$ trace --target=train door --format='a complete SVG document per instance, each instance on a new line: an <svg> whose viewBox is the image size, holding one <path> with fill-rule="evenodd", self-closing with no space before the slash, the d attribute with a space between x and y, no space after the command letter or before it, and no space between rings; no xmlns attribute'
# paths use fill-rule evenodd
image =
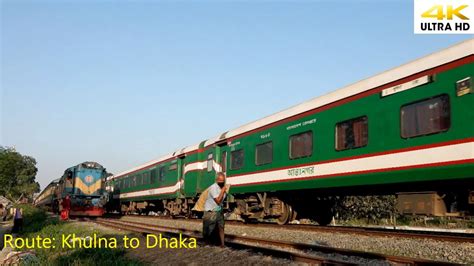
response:
<svg viewBox="0 0 474 266"><path fill-rule="evenodd" d="M68 169L65 174L66 176L64 182L64 187L65 189L63 190L62 197L64 197L68 194L75 194L75 184L76 174L74 170L75 169Z"/></svg>
<svg viewBox="0 0 474 266"><path fill-rule="evenodd" d="M178 178L180 186L180 194L184 195L185 193L185 188L186 184L185 179L185 161L184 163L185 155L178 157L178 162L177 160L178 166Z"/></svg>
<svg viewBox="0 0 474 266"><path fill-rule="evenodd" d="M218 145L218 148L216 154L217 156L216 161L218 166L218 170L217 171L224 173L226 176L227 174L227 147L226 142L223 143Z"/></svg>
<svg viewBox="0 0 474 266"><path fill-rule="evenodd" d="M218 144L218 148L216 152L216 160L219 170L219 172L222 172L226 177L227 179L227 153L228 155L227 146L227 142L225 142L219 145ZM225 205L225 209L229 209L230 207L229 203L234 201L234 198L230 195L229 194L227 198L226 196Z"/></svg>
<svg viewBox="0 0 474 266"><path fill-rule="evenodd" d="M227 168L227 151L221 151L220 163L221 167L221 171L225 174L226 174Z"/></svg>
<svg viewBox="0 0 474 266"><path fill-rule="evenodd" d="M195 161L197 158L197 154L193 159L193 155L184 158L182 162L182 178L184 182L184 192L186 197L193 197L198 193L197 190L197 182L198 176L200 173L200 171L187 170L187 166L189 165L194 166L192 165L197 163Z"/></svg>

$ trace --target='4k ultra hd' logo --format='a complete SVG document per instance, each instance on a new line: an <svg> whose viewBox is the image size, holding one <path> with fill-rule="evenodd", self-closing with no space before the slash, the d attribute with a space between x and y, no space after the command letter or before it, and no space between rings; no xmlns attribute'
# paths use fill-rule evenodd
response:
<svg viewBox="0 0 474 266"><path fill-rule="evenodd" d="M474 2L471 0L414 0L414 32L417 34L470 34L474 33L474 27L471 21L474 17Z"/></svg>

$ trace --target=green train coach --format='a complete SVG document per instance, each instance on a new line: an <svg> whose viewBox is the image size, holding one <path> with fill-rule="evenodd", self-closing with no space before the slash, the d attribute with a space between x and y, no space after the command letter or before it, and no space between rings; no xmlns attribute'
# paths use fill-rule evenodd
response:
<svg viewBox="0 0 474 266"><path fill-rule="evenodd" d="M258 220L272 218L283 224L298 216L314 219L326 225L332 217L331 209L335 196L397 194L399 212L440 216L451 215L472 215L474 207L474 97L472 83L474 72L474 38L466 41L369 78L224 133L110 177L109 182L114 209L119 211L147 213L152 211L174 216L188 215L201 192L213 183L217 172L224 171L231 188L226 204L230 212L244 219Z"/></svg>

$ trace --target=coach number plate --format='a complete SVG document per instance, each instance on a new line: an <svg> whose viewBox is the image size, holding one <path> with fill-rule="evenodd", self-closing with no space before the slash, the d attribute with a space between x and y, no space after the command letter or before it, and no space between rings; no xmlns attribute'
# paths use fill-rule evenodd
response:
<svg viewBox="0 0 474 266"><path fill-rule="evenodd" d="M456 82L456 92L457 96L462 96L472 92L471 83L471 77L467 77L467 78L460 80Z"/></svg>

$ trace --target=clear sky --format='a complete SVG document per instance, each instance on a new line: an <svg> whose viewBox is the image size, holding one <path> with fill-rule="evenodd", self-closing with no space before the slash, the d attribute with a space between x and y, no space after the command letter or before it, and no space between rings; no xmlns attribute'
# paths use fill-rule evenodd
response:
<svg viewBox="0 0 474 266"><path fill-rule="evenodd" d="M19 152L36 157L39 170L38 179L43 189L51 180L61 176L65 168L87 160L98 161L114 174L175 150L215 136L220 133L360 80L469 38L465 35L413 35L413 1L394 1L178 1L41 1L3 0L1 4L1 42L0 145L15 147Z"/></svg>

